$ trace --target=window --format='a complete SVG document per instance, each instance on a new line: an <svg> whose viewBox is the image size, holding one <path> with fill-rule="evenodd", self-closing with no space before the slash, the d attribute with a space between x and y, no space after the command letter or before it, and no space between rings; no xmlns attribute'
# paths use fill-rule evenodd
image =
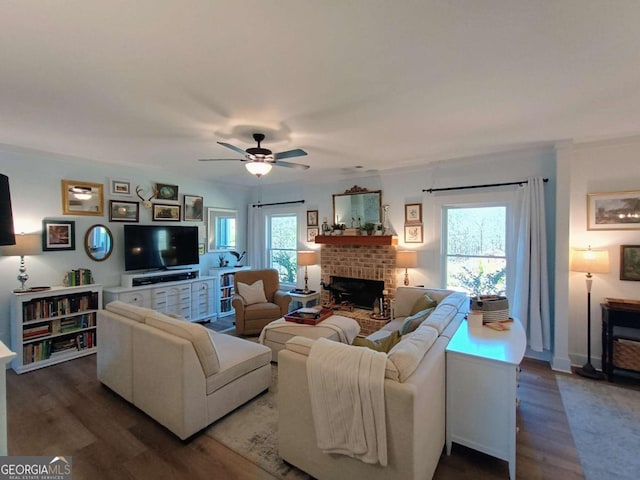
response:
<svg viewBox="0 0 640 480"><path fill-rule="evenodd" d="M280 282L289 285L295 285L297 280L297 215L293 213L268 214L266 218L267 224L267 251L269 268L274 268L278 270Z"/></svg>
<svg viewBox="0 0 640 480"><path fill-rule="evenodd" d="M465 291L472 295L505 294L507 282L507 206L498 204L477 206L443 206L443 243L443 279L447 288Z"/></svg>

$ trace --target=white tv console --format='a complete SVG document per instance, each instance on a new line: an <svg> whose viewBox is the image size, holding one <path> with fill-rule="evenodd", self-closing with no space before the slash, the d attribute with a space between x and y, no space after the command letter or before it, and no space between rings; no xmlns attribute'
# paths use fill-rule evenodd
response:
<svg viewBox="0 0 640 480"><path fill-rule="evenodd" d="M121 286L104 288L103 293L104 303L119 300L124 302L149 308L165 313L178 315L190 321L208 321L217 319L216 310L214 306L214 277L200 276L198 269L189 268L182 270L171 270L156 272L130 273L121 274Z"/></svg>

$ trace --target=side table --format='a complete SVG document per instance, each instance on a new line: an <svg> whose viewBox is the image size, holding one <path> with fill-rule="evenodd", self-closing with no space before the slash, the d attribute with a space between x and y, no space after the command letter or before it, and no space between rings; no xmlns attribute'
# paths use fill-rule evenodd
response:
<svg viewBox="0 0 640 480"><path fill-rule="evenodd" d="M615 307L602 303L601 307L602 311L602 369L609 381L614 381L615 374L621 372L636 374L640 373L640 310L621 307ZM625 354L625 350L632 355Z"/></svg>
<svg viewBox="0 0 640 480"><path fill-rule="evenodd" d="M310 305L315 305L320 299L320 292L311 290L308 294L295 292L292 291L288 292L292 299L290 310L294 310L299 307L293 305L298 302L303 307L308 307L311 302L315 302Z"/></svg>
<svg viewBox="0 0 640 480"><path fill-rule="evenodd" d="M451 452L452 441L509 462L510 480L515 480L516 442L516 433L517 379L520 363L526 350L526 338L524 330L520 322L515 319L509 331L495 331L487 327L469 328L467 322L462 323L450 341L446 349L446 449L448 456Z"/></svg>

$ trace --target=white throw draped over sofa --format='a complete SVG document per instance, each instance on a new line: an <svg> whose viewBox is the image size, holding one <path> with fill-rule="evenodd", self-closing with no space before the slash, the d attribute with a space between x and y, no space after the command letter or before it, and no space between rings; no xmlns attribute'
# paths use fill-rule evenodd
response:
<svg viewBox="0 0 640 480"><path fill-rule="evenodd" d="M211 331L201 325L170 317L150 309L116 301L108 304L98 312L97 329L98 333L97 370L98 380L153 418L183 440L191 436L268 388L271 382L271 349L250 341Z"/></svg>
<svg viewBox="0 0 640 480"><path fill-rule="evenodd" d="M395 294L394 319L384 329L369 336L374 339L381 339L402 328L406 332L387 354L384 378L384 411L386 435L386 466L376 463L367 463L347 455L323 452L317 445L308 375L308 360L315 342L322 341L297 336L288 341L278 357L279 454L282 458L318 479L421 480L432 478L445 444L445 348L468 311L469 299L465 294L446 290L411 287L399 287ZM415 306L424 301L425 293L438 304L425 308ZM349 349L367 348L345 345ZM357 367L344 364L346 370Z"/></svg>

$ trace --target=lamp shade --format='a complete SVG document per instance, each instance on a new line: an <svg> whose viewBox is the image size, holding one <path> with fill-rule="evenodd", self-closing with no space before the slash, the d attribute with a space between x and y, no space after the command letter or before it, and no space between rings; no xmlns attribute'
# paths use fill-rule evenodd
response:
<svg viewBox="0 0 640 480"><path fill-rule="evenodd" d="M6 256L26 256L37 255L41 253L41 234L20 234L15 236L15 245L2 246L2 254Z"/></svg>
<svg viewBox="0 0 640 480"><path fill-rule="evenodd" d="M253 162L249 162L245 164L246 169L252 174L258 177L268 174L272 170L272 165L269 163L261 161L255 161Z"/></svg>
<svg viewBox="0 0 640 480"><path fill-rule="evenodd" d="M297 251L297 262L298 266L309 266L317 264L317 251Z"/></svg>
<svg viewBox="0 0 640 480"><path fill-rule="evenodd" d="M608 273L610 270L609 254L607 250L593 250L590 248L586 249L573 249L572 252L570 264L570 270L575 272L596 273Z"/></svg>
<svg viewBox="0 0 640 480"><path fill-rule="evenodd" d="M4 174L0 174L0 245L13 245L15 242L11 202L8 177Z"/></svg>
<svg viewBox="0 0 640 480"><path fill-rule="evenodd" d="M417 251L398 251L396 255L396 268L414 268L418 266L418 261Z"/></svg>

